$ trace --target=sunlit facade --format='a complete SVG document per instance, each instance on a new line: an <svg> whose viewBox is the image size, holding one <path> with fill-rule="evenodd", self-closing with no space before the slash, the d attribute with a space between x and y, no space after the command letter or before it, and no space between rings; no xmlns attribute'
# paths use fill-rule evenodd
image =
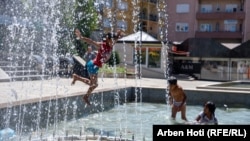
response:
<svg viewBox="0 0 250 141"><path fill-rule="evenodd" d="M223 43L241 43L246 41L250 39L250 27L247 25L250 25L250 16L247 16L250 10L250 0L166 0L169 25L168 26L168 36L169 40L181 42L188 38L211 38Z"/></svg>

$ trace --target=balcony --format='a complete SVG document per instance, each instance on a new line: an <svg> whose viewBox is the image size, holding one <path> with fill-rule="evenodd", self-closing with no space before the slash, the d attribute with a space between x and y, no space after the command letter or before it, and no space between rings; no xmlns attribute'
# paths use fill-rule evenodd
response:
<svg viewBox="0 0 250 141"><path fill-rule="evenodd" d="M226 39L242 39L243 37L243 36L242 32L238 32L240 31L236 32L222 31L210 32L206 32L196 31L195 36L197 38L215 38L219 39L219 38L223 39L221 38Z"/></svg>
<svg viewBox="0 0 250 141"><path fill-rule="evenodd" d="M148 14L150 15L144 14L140 14L140 19L143 20L155 21L156 23L158 21L158 17L157 14Z"/></svg>
<svg viewBox="0 0 250 141"><path fill-rule="evenodd" d="M245 12L241 11L243 12L222 12L206 13L197 13L196 15L196 19L199 20L216 20L221 19L219 20L230 19L234 19L241 20L245 19Z"/></svg>

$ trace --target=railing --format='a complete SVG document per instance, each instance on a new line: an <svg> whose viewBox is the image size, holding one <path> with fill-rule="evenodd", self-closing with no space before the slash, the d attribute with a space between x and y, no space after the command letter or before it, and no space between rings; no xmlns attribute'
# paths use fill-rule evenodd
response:
<svg viewBox="0 0 250 141"><path fill-rule="evenodd" d="M239 39L243 38L243 36L242 32L238 32L240 31L237 32L223 31L210 31L212 32L208 31L209 32L203 31L196 31L195 36L197 38L222 38L235 39Z"/></svg>
<svg viewBox="0 0 250 141"><path fill-rule="evenodd" d="M209 12L205 13L199 12L196 14L196 18L199 20L205 20L220 19L220 20L227 19L232 19L241 20L245 19L246 14L244 13L246 12L242 11L240 12Z"/></svg>

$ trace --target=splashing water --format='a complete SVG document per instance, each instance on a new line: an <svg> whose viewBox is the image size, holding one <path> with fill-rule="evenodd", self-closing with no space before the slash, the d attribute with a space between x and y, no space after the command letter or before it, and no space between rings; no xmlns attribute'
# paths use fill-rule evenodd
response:
<svg viewBox="0 0 250 141"><path fill-rule="evenodd" d="M75 15L71 12L74 6L75 1L59 0L23 0L17 1L6 2L6 9L4 15L5 15L11 18L6 23L6 34L7 38L5 38L6 46L2 47L5 55L11 63L9 66L16 69L20 66L24 68L26 65L30 68L28 72L31 75L33 69L39 70L41 80L39 92L41 99L44 95L44 85L43 80L45 80L47 75L59 79L58 73L59 71L59 60L61 55L67 54L67 52L59 52L59 46L62 45L58 42L58 38L64 37L66 46L72 47L72 43L68 33L72 31L66 28L62 19L66 14ZM29 119L35 124L29 130L28 127L23 127L26 114L30 114L29 107L20 102L18 108L13 108L12 102L20 98L16 96L20 93L14 89L12 85L16 81L13 79L10 83L11 96L15 99L8 104L10 106L6 112L6 120L5 127L9 127L10 115L15 112L18 117L15 117L18 121L16 125L16 132L19 136L24 132L33 132L32 137L43 137L51 126L50 125L51 119L55 123L52 127L54 137L58 132L59 117L58 93L60 85L57 80L57 87L54 91L55 96L55 100L50 99L47 103L47 113L41 117L41 110L43 107L42 99L39 100L39 104L35 105L31 108L35 115L36 119ZM136 106L137 106L141 109L134 114L140 119L143 119L141 106L142 98L142 88L139 80L142 76L141 58L141 49L142 43L139 37L135 39L134 50L135 54L135 79L136 83L135 94L135 102L139 101ZM161 26L160 36L162 41L163 53L164 67L165 65L164 71L167 79L169 74L168 67L167 45L165 44L167 33L166 27L167 19L162 19L158 21ZM134 7L133 12L132 20L134 24L134 32L141 28L139 15L140 11L140 8L137 0L133 0L132 3ZM108 11L108 17L111 21L111 32L113 33L115 30L113 26L115 21L115 16L117 11ZM66 109L63 118L65 123L67 119L67 107L70 106L70 101L66 99L62 109ZM158 7L159 11L158 12L159 16L166 17L166 7ZM121 111L117 115L116 121L121 122L124 110L117 108ZM74 121L76 116L77 103L72 102L73 110L73 116ZM119 108L119 92L115 90L115 103ZM114 85L117 86L116 77L117 79L116 64L114 67ZM30 86L30 90L26 90L25 98L32 94L32 86ZM64 124L62 132L66 132L69 125ZM142 131L142 122L136 128ZM46 124L45 129L40 128L40 124ZM120 124L120 128L116 131L118 132L123 129L123 125ZM66 87L64 90L67 97L68 91ZM12 74L13 77L18 76L16 72ZM103 4L107 1L103 0L99 2ZM51 117L52 113L55 113L56 117ZM79 13L76 17L80 16L84 13ZM124 124L126 130L128 125L129 124ZM101 20L103 15L98 15ZM124 62L126 62L126 56L124 56ZM126 117L128 111L125 108ZM124 21L126 17L122 14ZM116 1L116 3L120 3L120 0ZM143 138L144 134L141 134L141 138ZM57 107L52 110L51 107Z"/></svg>
<svg viewBox="0 0 250 141"><path fill-rule="evenodd" d="M1 3L5 6L1 13L1 17L5 17L4 24L0 27L6 32L2 32L3 38L1 46L1 59L5 59L9 63L5 66L14 71L10 75L11 80L9 85L11 93L15 100L10 101L9 107L5 116L6 118L5 123L0 123L6 128L10 126L9 122L11 117L12 112L14 117L18 122L14 125L17 134L21 135L23 131L27 133L26 127L23 127L24 121L25 114L29 114L24 104L20 102L17 108L14 108L13 102L20 101L22 98L27 97L32 93L32 86L31 84L30 89L24 90L25 81L21 82L21 89L27 93L24 97L18 97L19 91L15 91L15 87L18 87L15 82L19 79L19 74L24 74L26 75L19 80L32 80L34 76L41 80L40 89L40 97L42 98L44 93L43 88L43 80L44 80L50 77L58 77L59 56L67 54L65 51L62 55L58 49L59 45L58 39L63 39L68 42L68 46L72 45L68 34L69 30L65 29L65 26L63 22L63 14L67 13L73 15L72 10L74 1L54 0L22 0L18 1L5 1ZM30 119L35 125L36 127L29 129L39 134L41 134L40 123L46 121L46 119L41 119L42 100L40 99L39 105L33 107L34 113L38 117L35 119ZM57 113L57 111L48 111L48 120L49 122L50 112L54 112ZM48 66L48 60L52 61L50 66ZM57 116L55 116L55 123L57 123ZM50 102L48 110L52 104ZM32 73L36 70L36 74Z"/></svg>

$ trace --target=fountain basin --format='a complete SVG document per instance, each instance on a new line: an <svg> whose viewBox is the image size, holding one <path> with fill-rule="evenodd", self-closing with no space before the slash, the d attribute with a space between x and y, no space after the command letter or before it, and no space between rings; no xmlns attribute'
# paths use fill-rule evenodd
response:
<svg viewBox="0 0 250 141"><path fill-rule="evenodd" d="M220 82L215 84L207 85L199 86L196 88L205 89L221 90L225 90L240 91L245 91L249 92L250 90L250 81L248 80L237 80L239 81L224 82Z"/></svg>
<svg viewBox="0 0 250 141"><path fill-rule="evenodd" d="M158 103L165 105L166 101L166 80L162 79L152 79L142 78L137 80L135 79L100 78L99 82L99 86L90 97L90 101L93 102L91 106L86 106L82 100L82 96L86 91L88 87L81 83L76 82L75 86L70 86L72 79L61 79L38 81L12 82L13 83L0 83L0 85L2 92L0 114L5 116L0 116L0 128L6 127L6 125L18 132L30 134L38 129L44 130L54 125L57 125L62 122L74 121L80 118L86 118L91 115L96 114L101 114L106 111L107 112L113 109L118 105L134 102ZM227 91L208 89L204 89L196 88L202 85L207 85L216 84L217 82L194 81L178 80L179 84L183 87L188 97L187 105L202 105L205 101L210 100L214 101L218 107L224 108L225 103L229 108L240 107L249 108L250 102L250 94L246 91Z"/></svg>

